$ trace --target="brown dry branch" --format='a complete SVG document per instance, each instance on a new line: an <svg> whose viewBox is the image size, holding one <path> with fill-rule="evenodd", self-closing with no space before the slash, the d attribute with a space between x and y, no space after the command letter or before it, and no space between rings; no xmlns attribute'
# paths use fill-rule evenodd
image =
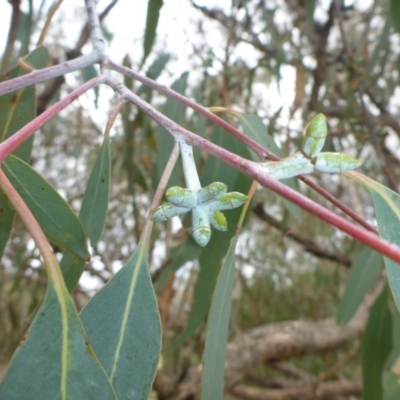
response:
<svg viewBox="0 0 400 400"><path fill-rule="evenodd" d="M337 398L339 396L360 395L362 391L362 387L361 382L352 382L345 380L341 381L323 382L315 385L304 382L299 382L299 387L295 388L269 389L263 389L240 385L235 387L230 390L230 393L242 399L249 400L319 400Z"/></svg>
<svg viewBox="0 0 400 400"><path fill-rule="evenodd" d="M334 393L360 393L361 387L360 383L344 381L332 382L318 382L315 388L315 397L310 397L310 388L306 387L303 392L301 388L293 389L281 389L281 391L267 391L259 392L260 389L254 389L241 386L241 381L261 362L274 363L298 356L327 352L340 347L347 342L356 339L363 334L369 314L369 310L384 286L384 279L382 275L366 297L351 321L345 326L338 325L333 317L313 322L305 321L288 321L270 324L249 330L231 341L227 347L227 357L225 365L225 387L227 391L239 395L239 390L243 394L245 389L248 397L241 397L252 399L323 399ZM162 370L158 372L159 376L154 383L154 388L158 393L160 399L172 399L179 400L196 399L200 392L201 364L189 368L181 381L175 387L175 391L170 391L173 386ZM261 393L265 397L256 397L256 393ZM315 382L310 379L306 379L301 382L309 381ZM299 397L304 394L309 397ZM254 397L249 397L252 392ZM297 393L297 397L292 397Z"/></svg>
<svg viewBox="0 0 400 400"><path fill-rule="evenodd" d="M315 242L309 239L294 232L289 228L282 226L282 223L267 213L265 211L263 205L259 203L254 206L253 209L254 214L263 221L282 232L285 236L302 245L305 251L314 255L317 257L340 263L341 264L348 268L350 267L352 263L351 259L344 255L339 253L333 253L326 250L317 245Z"/></svg>

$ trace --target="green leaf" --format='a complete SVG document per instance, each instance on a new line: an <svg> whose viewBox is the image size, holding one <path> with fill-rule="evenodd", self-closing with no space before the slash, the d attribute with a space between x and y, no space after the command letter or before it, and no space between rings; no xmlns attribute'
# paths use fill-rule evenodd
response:
<svg viewBox="0 0 400 400"><path fill-rule="evenodd" d="M400 394L399 375L389 370L388 374L385 379L384 383L384 387L383 389L384 391L382 399L385 400L397 400L400 398Z"/></svg>
<svg viewBox="0 0 400 400"><path fill-rule="evenodd" d="M235 112L234 114L240 121L242 125L244 133L261 145L272 152L277 156L281 157L281 151L271 136L269 136L267 129L263 122L261 118L256 115L244 114ZM251 153L254 159L258 162L258 157Z"/></svg>
<svg viewBox="0 0 400 400"><path fill-rule="evenodd" d="M345 292L339 307L337 317L337 324L345 324L349 322L355 313L374 282L380 270L383 260L382 255L374 251L367 247L363 247L356 257L353 263L347 280Z"/></svg>
<svg viewBox="0 0 400 400"><path fill-rule="evenodd" d="M308 0L303 4L305 4L306 16L310 31L313 31L314 29L314 12L315 8L316 0Z"/></svg>
<svg viewBox="0 0 400 400"><path fill-rule="evenodd" d="M161 328L156 299L151 282L147 260L148 246L146 240L146 244L140 242L132 256L126 264L89 302L81 312L81 318L91 344L106 372L120 400L147 399L151 389L159 358L161 346Z"/></svg>
<svg viewBox="0 0 400 400"><path fill-rule="evenodd" d="M231 307L231 302L235 273L235 251L238 238L236 234L232 241L218 278L210 308L207 324L205 343L205 349L203 357L202 394L202 399L222 399L224 390L224 380L226 349Z"/></svg>
<svg viewBox="0 0 400 400"><path fill-rule="evenodd" d="M0 260L9 238L13 224L15 214L14 210L4 195L2 191L0 191Z"/></svg>
<svg viewBox="0 0 400 400"><path fill-rule="evenodd" d="M367 190L372 199L377 220L380 236L390 242L395 244L400 245L399 227L400 227L400 197L397 193L365 176L355 172L348 175ZM389 283L397 308L400 309L400 265L388 258L384 257L385 264Z"/></svg>
<svg viewBox="0 0 400 400"><path fill-rule="evenodd" d="M111 165L109 138L106 134L98 156L91 173L88 182L82 202L79 217L84 229L88 236L93 247L96 245L101 235L107 214L110 187ZM70 292L74 289L80 278L84 269L85 262L72 254L66 251L63 256L60 265L67 287Z"/></svg>
<svg viewBox="0 0 400 400"><path fill-rule="evenodd" d="M187 239L181 244L175 248L171 249L171 261L169 265L162 272L155 284L155 289L157 294L160 294L169 275L177 270L187 262L194 260L198 258L202 249L194 242L193 238L189 235Z"/></svg>
<svg viewBox="0 0 400 400"><path fill-rule="evenodd" d="M392 19L392 22L394 27L397 32L400 32L400 4L398 0L390 0L390 12L388 16L388 17Z"/></svg>
<svg viewBox="0 0 400 400"><path fill-rule="evenodd" d="M156 81L164 69L171 57L171 54L167 53L164 53L159 55L149 67L145 75ZM137 92L138 95L145 98L147 101L151 101L152 88L148 86L143 84L139 88Z"/></svg>
<svg viewBox="0 0 400 400"><path fill-rule="evenodd" d="M86 240L86 236L82 226L79 220L61 196L57 193L53 187L25 162L14 156L10 155L2 164L2 169L12 184L29 208L42 228L46 236L49 240L63 249L68 250L85 260L89 257Z"/></svg>
<svg viewBox="0 0 400 400"><path fill-rule="evenodd" d="M108 135L106 135L98 156L89 178L79 214L79 217L83 225L93 247L96 245L102 233L107 213L110 189L111 161L109 141Z"/></svg>
<svg viewBox="0 0 400 400"><path fill-rule="evenodd" d="M69 400L84 399L117 399L112 387L90 344L87 339L80 320L72 300L63 286L61 295L53 281L49 280L47 293L34 321L13 357L0 387L0 398L10 400L32 400L55 399Z"/></svg>
<svg viewBox="0 0 400 400"><path fill-rule="evenodd" d="M151 51L155 38L159 17L161 8L163 4L163 0L148 0L146 23L144 39L144 53L142 63L143 65Z"/></svg>
<svg viewBox="0 0 400 400"><path fill-rule="evenodd" d="M382 379L383 371L387 358L390 353L392 345L392 317L388 305L388 299L389 293L386 287L371 308L370 314L362 344L363 387L363 400L381 400L383 395L382 384Z"/></svg>
<svg viewBox="0 0 400 400"><path fill-rule="evenodd" d="M35 86L30 86L0 97L0 143L19 130L29 122L36 116L36 107ZM0 190L0 260L10 235L15 215L14 211ZM43 47L39 47L24 58L23 60L37 69L43 68L48 65L49 55L47 49ZM14 153L26 161L29 161L33 142L33 136L19 147ZM3 81L24 75L29 72L18 66L8 72L1 81Z"/></svg>
<svg viewBox="0 0 400 400"><path fill-rule="evenodd" d="M386 363L386 370L384 374L383 385L383 400L398 400L400 397L400 372L399 368L400 362L400 316L399 312L395 308L393 316L392 344L392 350L391 354Z"/></svg>

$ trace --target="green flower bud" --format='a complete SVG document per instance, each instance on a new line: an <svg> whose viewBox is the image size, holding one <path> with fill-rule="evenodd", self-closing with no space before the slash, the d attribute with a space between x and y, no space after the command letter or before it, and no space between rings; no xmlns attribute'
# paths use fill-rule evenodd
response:
<svg viewBox="0 0 400 400"><path fill-rule="evenodd" d="M226 218L222 212L218 211L211 211L213 212L209 212L209 216L211 225L217 230L222 231L227 231L227 222Z"/></svg>
<svg viewBox="0 0 400 400"><path fill-rule="evenodd" d="M192 209L192 235L197 244L202 247L206 246L209 241L211 237L210 221L206 207L197 206Z"/></svg>
<svg viewBox="0 0 400 400"><path fill-rule="evenodd" d="M220 210L233 209L238 207L245 203L246 199L247 201L247 196L241 193L237 192L231 192L226 194L217 200L216 200L208 205L209 212L210 211L215 211Z"/></svg>
<svg viewBox="0 0 400 400"><path fill-rule="evenodd" d="M313 158L317 156L320 152L325 142L325 139L327 135L327 125L325 116L322 114L318 114L310 121L306 128L305 136L303 141L302 148L303 152L308 156Z"/></svg>
<svg viewBox="0 0 400 400"><path fill-rule="evenodd" d="M317 156L315 164L315 169L321 172L328 173L344 173L359 167L363 164L361 161L344 153L336 153L324 152L326 153L321 153Z"/></svg>
<svg viewBox="0 0 400 400"><path fill-rule="evenodd" d="M296 153L278 162L269 162L261 164L263 171L264 172L273 178L278 180L290 178L301 174L305 174L310 173L314 170L314 166L311 161L301 152L296 152Z"/></svg>
<svg viewBox="0 0 400 400"><path fill-rule="evenodd" d="M169 202L177 206L183 207L192 208L197 204L197 195L196 191L184 188L177 186L175 186L170 188L166 191L165 196Z"/></svg>
<svg viewBox="0 0 400 400"><path fill-rule="evenodd" d="M202 204L215 199L218 199L224 195L227 191L227 185L223 183L219 182L214 182L209 185L200 189L197 193L198 199L198 204Z"/></svg>
<svg viewBox="0 0 400 400"><path fill-rule="evenodd" d="M153 222L154 221L166 221L176 216L184 214L190 211L190 209L185 207L180 207L168 202L166 202L159 206L155 211L152 217Z"/></svg>

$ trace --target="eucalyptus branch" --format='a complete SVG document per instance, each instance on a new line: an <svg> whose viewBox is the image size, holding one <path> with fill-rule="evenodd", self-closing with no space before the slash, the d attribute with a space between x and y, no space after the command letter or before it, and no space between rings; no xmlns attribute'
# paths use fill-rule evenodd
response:
<svg viewBox="0 0 400 400"><path fill-rule="evenodd" d="M88 15L88 21L90 29L90 34L93 47L93 50L97 51L101 55L103 60L105 57L105 46L104 41L101 30L100 25L99 17L96 9L96 5L94 0L85 0L85 3Z"/></svg>
<svg viewBox="0 0 400 400"><path fill-rule="evenodd" d="M224 161L230 165L256 180L263 186L273 191L279 195L296 204L307 211L348 234L362 243L374 249L380 253L400 263L400 247L386 241L375 234L359 227L339 216L322 206L267 175L264 166L258 163L243 158L226 150L182 127L165 116L120 83L109 78L106 83L108 84L121 95L134 104L166 130L177 140L184 141L188 144L195 146Z"/></svg>
<svg viewBox="0 0 400 400"><path fill-rule="evenodd" d="M91 53L53 66L38 70L35 70L25 75L0 83L0 95L3 95L33 84L48 80L65 74L79 70L94 64L102 60L103 55L97 51L92 51Z"/></svg>
<svg viewBox="0 0 400 400"><path fill-rule="evenodd" d="M167 163L165 167L154 195L152 201L149 214L143 229L142 235L140 240L144 242L148 242L151 232L153 224L153 220L151 219L157 206L161 203L166 188L174 167L179 155L179 146L178 142L175 142L171 153Z"/></svg>
<svg viewBox="0 0 400 400"><path fill-rule="evenodd" d="M100 75L84 84L56 103L48 109L31 121L10 137L0 144L0 163L26 140L48 121L56 115L73 101L84 93L105 81L105 75Z"/></svg>
<svg viewBox="0 0 400 400"><path fill-rule="evenodd" d="M132 78L185 105L196 111L221 127L244 143L248 147L252 150L261 158L268 158L273 161L280 161L279 157L255 141L209 110L175 91L161 84L126 67L109 60L105 64L111 69L117 71ZM311 188L337 207L355 221L368 230L372 232L377 233L376 229L363 219L356 213L327 191L306 176L300 174L298 177Z"/></svg>
<svg viewBox="0 0 400 400"><path fill-rule="evenodd" d="M217 124L240 140L256 153L261 158L268 158L277 161L281 159L269 150L264 148L264 147L224 120L207 109L177 92L151 79L136 72L131 69L108 60L106 64L109 68L128 76L164 94L191 108L204 116L211 121Z"/></svg>

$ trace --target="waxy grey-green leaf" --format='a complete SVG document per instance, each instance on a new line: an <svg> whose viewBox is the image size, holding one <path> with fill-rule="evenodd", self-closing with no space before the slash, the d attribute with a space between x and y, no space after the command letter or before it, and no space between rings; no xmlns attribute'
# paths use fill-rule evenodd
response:
<svg viewBox="0 0 400 400"><path fill-rule="evenodd" d="M65 400L88 399L117 399L116 395L104 370L100 364L85 334L74 304L64 287L62 299L58 296L54 282L50 280L45 298L31 326L13 357L0 386L0 398L10 400L32 400L55 399Z"/></svg>
<svg viewBox="0 0 400 400"><path fill-rule="evenodd" d="M382 255L367 247L363 247L356 257L351 267L347 281L344 295L338 309L337 318L337 324L345 324L349 322L356 312L375 280L383 264L383 259Z"/></svg>
<svg viewBox="0 0 400 400"><path fill-rule="evenodd" d="M205 349L203 357L202 392L202 400L215 399L222 399L224 391L224 378L226 349L230 316L231 302L235 272L235 251L238 238L236 234L231 243L228 252L221 268L211 303L207 324L205 343Z"/></svg>
<svg viewBox="0 0 400 400"><path fill-rule="evenodd" d="M64 199L56 192L54 188L26 163L18 158L11 155L3 162L2 167L5 174L31 211L42 228L45 234L49 240L62 248L72 252L84 260L89 257L87 246L86 236L81 223Z"/></svg>
<svg viewBox="0 0 400 400"><path fill-rule="evenodd" d="M389 292L386 288L380 295L371 309L362 343L363 392L363 400L373 400L382 399L383 389L382 384L384 368L392 347L392 318L388 303L389 299Z"/></svg>
<svg viewBox="0 0 400 400"><path fill-rule="evenodd" d="M381 237L394 244L400 245L400 237L399 233L400 219L400 198L399 194L369 178L356 172L348 173L348 175L367 190L372 199L375 212L378 223L379 233ZM384 257L385 266L389 283L397 308L400 310L400 265L391 259Z"/></svg>
<svg viewBox="0 0 400 400"><path fill-rule="evenodd" d="M96 245L101 236L106 218L107 214L110 188L111 164L110 148L108 135L105 135L104 141L89 178L79 214L79 218L90 240L92 246ZM84 269L85 263L71 253L65 252L61 261L60 265L64 278L67 287L70 292L74 289L80 278Z"/></svg>
<svg viewBox="0 0 400 400"><path fill-rule="evenodd" d="M122 269L93 297L81 312L81 318L91 344L106 372L120 400L147 399L152 387L152 383L157 368L161 347L161 327L156 298L153 289L147 261L148 252L147 243L139 243L132 256Z"/></svg>

